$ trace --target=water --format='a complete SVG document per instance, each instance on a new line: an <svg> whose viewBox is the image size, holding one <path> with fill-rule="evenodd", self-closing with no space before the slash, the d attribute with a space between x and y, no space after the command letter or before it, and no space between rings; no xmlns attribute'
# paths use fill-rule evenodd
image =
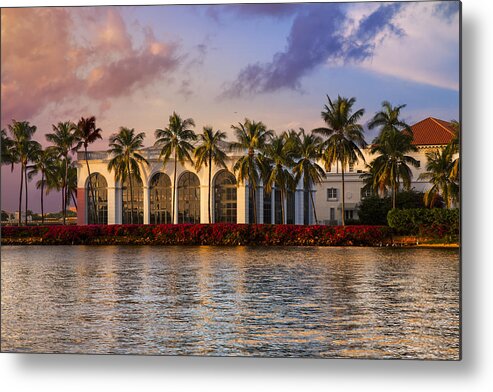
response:
<svg viewBox="0 0 493 392"><path fill-rule="evenodd" d="M96 247L80 246L3 246L1 250L2 310L1 329L2 351L73 353L113 353L228 356L394 358L459 359L459 255L457 250L427 249L343 248L146 247L118 246Z"/></svg>

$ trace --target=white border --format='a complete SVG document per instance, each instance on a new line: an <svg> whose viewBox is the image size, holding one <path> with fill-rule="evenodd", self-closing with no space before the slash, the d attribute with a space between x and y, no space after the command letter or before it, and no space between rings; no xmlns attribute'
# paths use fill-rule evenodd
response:
<svg viewBox="0 0 493 392"><path fill-rule="evenodd" d="M493 35L491 19L493 1L463 0L463 245L463 361L457 362L381 361L331 360L214 358L44 355L0 354L0 382L4 390L21 391L43 390L58 391L92 391L96 390L141 391L155 390L248 391L256 390L311 391L331 390L342 391L380 391L384 390L403 391L487 391L493 384L491 373L492 340L493 258L491 254L491 226L493 222L491 214L491 189L493 182L486 170L491 167L490 152L493 145L492 92L493 56L491 46ZM4 0L1 6L42 5L100 5L101 1L40 1ZM103 4L163 4L163 1L108 1ZM203 1L186 0L185 3L203 3Z"/></svg>

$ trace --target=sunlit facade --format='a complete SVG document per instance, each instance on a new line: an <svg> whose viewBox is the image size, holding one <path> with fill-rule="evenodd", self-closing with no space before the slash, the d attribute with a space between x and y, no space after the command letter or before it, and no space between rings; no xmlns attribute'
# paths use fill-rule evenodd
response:
<svg viewBox="0 0 493 392"><path fill-rule="evenodd" d="M336 163L326 173L326 178L312 189L304 189L301 180L294 191L289 191L283 199L279 190L275 186L269 194L261 184L256 190L256 209L254 205L252 190L245 184L238 184L233 173L233 165L239 157L229 155L226 168L212 166L211 185L209 190L209 170L205 167L198 171L189 163L177 164L176 183L176 197L173 198L174 161L170 160L164 167L157 150L148 147L141 152L150 163L141 167L141 180L132 179L132 193L128 179L122 184L115 180L114 173L109 173L107 167L109 156L106 152L88 152L95 204L89 188L88 172L85 164L78 164L78 224L99 223L103 224L138 223L148 224L171 223L209 223L209 216L212 223L254 223L256 214L256 222L268 224L315 224L315 213L319 224L333 225L340 224L342 219L342 192L341 169ZM418 152L409 153L420 163L419 168L412 168L413 179L411 188L417 191L426 191L430 186L429 182L419 179L419 175L425 171L427 153L444 147L451 139L453 134L447 123L436 119L428 118L412 126ZM368 149L363 149L364 159L345 169L345 220L356 220L359 203L369 195L362 190L364 185L361 175L366 171L366 165L374 158ZM211 205L209 214L209 192Z"/></svg>

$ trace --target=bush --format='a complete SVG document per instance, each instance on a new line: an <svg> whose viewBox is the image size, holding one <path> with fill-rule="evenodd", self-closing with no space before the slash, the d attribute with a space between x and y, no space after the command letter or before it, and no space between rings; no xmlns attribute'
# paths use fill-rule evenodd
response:
<svg viewBox="0 0 493 392"><path fill-rule="evenodd" d="M17 239L30 238L30 243L53 244L139 244L162 245L287 245L300 246L304 245L327 246L344 246L348 245L369 246L378 246L388 242L390 238L390 231L387 227L371 226L328 226L270 225L222 224L207 225L203 224L188 224L138 225L102 225L68 226L10 227L2 228L2 243L25 243Z"/></svg>
<svg viewBox="0 0 493 392"><path fill-rule="evenodd" d="M459 234L460 220L460 214L459 209L437 209L439 208L427 209L412 209L402 210L394 209L389 212L387 217L389 226L398 234L409 235L416 235L426 237L456 239Z"/></svg>
<svg viewBox="0 0 493 392"><path fill-rule="evenodd" d="M387 225L387 214L392 208L391 197L385 197L381 198L375 195L364 198L359 205L358 213L360 224L369 225ZM425 194L411 190L407 191L399 192L397 196L397 208L402 209L421 208L425 208L423 200Z"/></svg>

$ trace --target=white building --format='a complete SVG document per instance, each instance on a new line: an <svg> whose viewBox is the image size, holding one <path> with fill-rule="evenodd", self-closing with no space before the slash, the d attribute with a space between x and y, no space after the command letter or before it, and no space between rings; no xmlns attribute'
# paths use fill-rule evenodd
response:
<svg viewBox="0 0 493 392"><path fill-rule="evenodd" d="M198 173L190 163L177 165L177 187L174 208L174 216L172 216L172 184L174 163L172 159L164 166L159 157L159 150L151 148L144 148L141 153L150 163L141 167L142 183L133 182L133 223L208 223L208 192L211 192L212 222L253 223L253 207L248 186L244 184L237 185L232 167L239 156L230 156L226 169L212 166L212 187L208 189L208 168L202 168ZM93 190L97 214L93 210L94 203L88 203L92 199L88 184L89 177L83 153L78 154L78 224L98 223L117 224L131 222L130 212L131 207L129 186L115 181L114 172L110 173L106 167L110 158L107 152L88 152L88 158L94 186ZM412 187L417 191L425 191L431 184L417 179L426 165L426 153L444 147L453 138L453 130L450 123L433 118L427 118L412 126L415 144L419 151L410 154L420 162L420 167L413 170L413 178ZM315 187L312 191L319 223L328 224L339 224L341 220L342 205L341 194L342 186L340 168L334 164L323 182ZM301 182L295 192L290 192L284 202L284 222L291 224L315 224L309 192L304 192ZM360 177L365 170L365 162L361 161L345 170L345 207L347 219L357 219L357 208L362 198L363 181ZM280 192L275 191L268 195L261 185L257 190L257 223L281 223ZM367 164L374 158L366 148L363 152Z"/></svg>

